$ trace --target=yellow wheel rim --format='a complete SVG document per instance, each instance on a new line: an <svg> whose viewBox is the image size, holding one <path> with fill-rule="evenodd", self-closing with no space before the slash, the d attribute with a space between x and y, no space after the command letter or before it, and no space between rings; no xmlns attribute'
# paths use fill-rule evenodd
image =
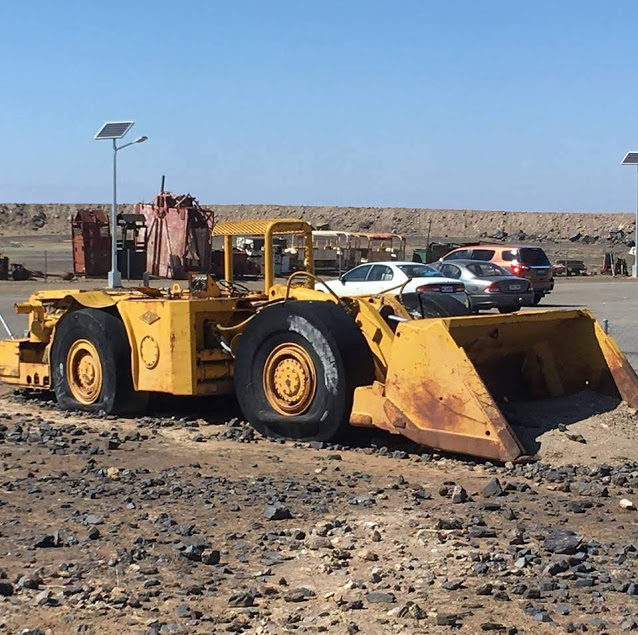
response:
<svg viewBox="0 0 638 635"><path fill-rule="evenodd" d="M303 347L295 343L286 343L278 346L271 352L266 361L263 373L263 386L266 397L270 405L279 413L288 416L303 414L309 407L316 393L317 382L315 365L311 357Z"/></svg>
<svg viewBox="0 0 638 635"><path fill-rule="evenodd" d="M75 400L84 405L90 405L98 399L102 390L103 380L102 367L99 355L94 345L86 340L76 340L70 348L67 357L66 369L67 381L71 394Z"/></svg>

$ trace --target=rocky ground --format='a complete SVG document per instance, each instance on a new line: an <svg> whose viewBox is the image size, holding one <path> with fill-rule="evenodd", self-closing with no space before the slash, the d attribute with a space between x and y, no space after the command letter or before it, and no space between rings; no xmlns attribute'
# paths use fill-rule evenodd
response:
<svg viewBox="0 0 638 635"><path fill-rule="evenodd" d="M220 416L185 410L186 416L153 414L138 421L58 412L51 402L9 395L0 401L0 633L41 633L338 633L546 633L569 632L612 633L638 630L638 513L631 502L638 500L638 450L633 446L606 462L493 464L431 453L388 437L362 431L345 446L273 442L260 437L233 415L234 405L203 401L201 408ZM560 441L581 449L594 440L586 428L575 434L566 418ZM623 412L625 424L637 422L635 412ZM613 409L605 409L606 423L613 426Z"/></svg>

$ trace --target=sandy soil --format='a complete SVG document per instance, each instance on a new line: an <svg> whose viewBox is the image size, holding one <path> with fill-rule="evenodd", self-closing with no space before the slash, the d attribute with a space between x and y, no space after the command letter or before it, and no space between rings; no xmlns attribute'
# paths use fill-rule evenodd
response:
<svg viewBox="0 0 638 635"><path fill-rule="evenodd" d="M636 499L638 461L606 466L591 460L582 469L550 463L500 466L422 452L410 446L394 450L389 436L358 437L347 447L265 441L237 420L222 423L234 406L226 401L218 411L211 400L207 416L193 410L185 416L158 413L136 420L62 413L47 401L6 397L0 402L0 632L62 634L145 633L348 633L461 633L622 632L638 625L638 592L635 541L636 511L619 507L620 499ZM612 410L596 416L615 417Z"/></svg>
<svg viewBox="0 0 638 635"><path fill-rule="evenodd" d="M535 454L540 460L556 465L572 464L615 463L631 460L638 460L638 417L635 409L612 398L590 392L583 392L569 397L533 402L508 403L503 409L510 423L531 454Z"/></svg>

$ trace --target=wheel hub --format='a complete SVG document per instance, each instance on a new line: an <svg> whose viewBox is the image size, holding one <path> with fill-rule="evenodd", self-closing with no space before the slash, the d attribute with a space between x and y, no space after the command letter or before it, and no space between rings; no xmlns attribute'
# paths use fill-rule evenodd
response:
<svg viewBox="0 0 638 635"><path fill-rule="evenodd" d="M103 379L101 362L97 350L93 344L86 340L77 340L71 346L67 355L67 362L66 366L68 386L73 397L81 404L90 405L98 399L102 390Z"/></svg>
<svg viewBox="0 0 638 635"><path fill-rule="evenodd" d="M289 416L300 415L308 409L316 392L316 372L313 360L303 347L294 343L285 343L275 348L268 357L264 366L263 381L265 395L270 404L277 412Z"/></svg>

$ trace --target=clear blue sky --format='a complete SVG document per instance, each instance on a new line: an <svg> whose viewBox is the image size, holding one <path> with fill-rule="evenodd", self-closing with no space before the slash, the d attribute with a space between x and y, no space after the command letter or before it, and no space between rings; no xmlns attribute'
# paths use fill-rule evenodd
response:
<svg viewBox="0 0 638 635"><path fill-rule="evenodd" d="M638 3L634 0L437 1L421 0L239 0L31 1L2 3L0 50L3 83L0 133L4 149L0 163L0 200L19 202L105 202L110 200L110 143L91 139L103 120L133 119L137 122L130 135L148 134L149 141L121 152L120 192L122 202L152 198L164 173L171 191L190 192L206 202L448 207L455 208L611 211L632 211L635 199L635 173L619 164L626 150L638 150Z"/></svg>

